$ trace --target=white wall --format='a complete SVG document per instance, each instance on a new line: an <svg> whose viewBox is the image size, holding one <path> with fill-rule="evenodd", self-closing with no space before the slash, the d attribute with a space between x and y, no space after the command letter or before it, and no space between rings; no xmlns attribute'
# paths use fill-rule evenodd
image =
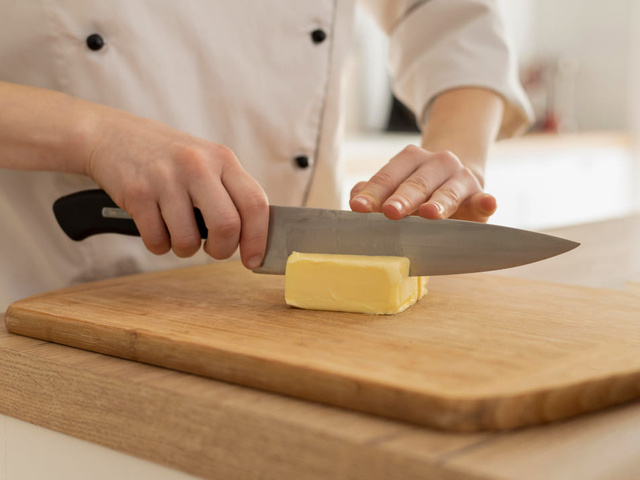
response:
<svg viewBox="0 0 640 480"><path fill-rule="evenodd" d="M537 0L535 3L532 35L533 53L541 57L564 56L577 60L579 64L579 71L576 78L575 105L576 119L580 128L586 130L601 128L613 129L627 127L627 115L631 25L630 16L632 0Z"/></svg>
<svg viewBox="0 0 640 480"><path fill-rule="evenodd" d="M640 64L640 46L635 44L640 40L634 30L640 30L640 0L499 0L507 13L508 27L523 67L536 60L566 58L578 62L579 69L575 79L575 91L569 101L575 112L577 127L581 130L614 129L626 129L640 117L640 99L632 103L630 99L640 87L640 66L637 75L633 73L633 62ZM388 86L386 67L386 42L371 21L361 15L358 21L349 91L350 105L348 131L371 130L380 126L387 106L383 88Z"/></svg>
<svg viewBox="0 0 640 480"><path fill-rule="evenodd" d="M631 11L629 16L630 22L630 51L628 83L628 95L627 122L630 130L636 142L636 148L640 143L640 42L640 1L633 1L631 4ZM640 205L640 191L636 192L638 200L638 205ZM640 164L638 168L640 171Z"/></svg>
<svg viewBox="0 0 640 480"><path fill-rule="evenodd" d="M631 100L639 77L631 72L640 50L636 44L639 39L635 33L640 26L639 1L634 0L501 0L507 12L510 30L518 50L522 67L543 59L568 59L577 62L578 70L575 79L575 99L571 99L577 125L580 130L613 129L628 129L631 125L634 111L639 103Z"/></svg>

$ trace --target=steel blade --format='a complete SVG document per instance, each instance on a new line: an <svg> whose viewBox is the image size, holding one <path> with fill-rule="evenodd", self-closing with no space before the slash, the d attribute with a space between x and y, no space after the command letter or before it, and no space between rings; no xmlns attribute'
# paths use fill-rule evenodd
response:
<svg viewBox="0 0 640 480"><path fill-rule="evenodd" d="M429 220L418 217L407 217L401 220L391 220L379 213L361 213L323 209L292 207L270 206L269 233L266 253L262 266L253 271L257 273L284 274L287 259L292 252L389 256L403 256L410 260L410 276L457 274L504 269L539 261L566 252L576 247L579 243L553 236L514 228L449 219Z"/></svg>

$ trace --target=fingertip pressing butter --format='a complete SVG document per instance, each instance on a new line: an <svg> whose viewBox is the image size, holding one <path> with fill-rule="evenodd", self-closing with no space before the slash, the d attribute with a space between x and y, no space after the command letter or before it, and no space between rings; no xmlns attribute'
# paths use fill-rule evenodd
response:
<svg viewBox="0 0 640 480"><path fill-rule="evenodd" d="M393 314L402 312L426 294L427 277L409 277L409 260L404 257L326 254L312 254L293 252L288 258L285 277L285 300L288 305L304 309L325 310L377 314Z"/></svg>

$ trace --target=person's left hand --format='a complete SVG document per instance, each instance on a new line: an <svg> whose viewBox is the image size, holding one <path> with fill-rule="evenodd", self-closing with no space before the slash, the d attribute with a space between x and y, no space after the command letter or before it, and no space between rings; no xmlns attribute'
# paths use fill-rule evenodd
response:
<svg viewBox="0 0 640 480"><path fill-rule="evenodd" d="M390 219L399 219L409 215L418 215L428 219L451 218L481 222L485 222L498 209L495 197L483 192L483 181L481 173L473 171L462 163L456 155L449 151L431 152L411 144L393 158L368 181L356 184L351 191L350 206L354 212L381 212Z"/></svg>

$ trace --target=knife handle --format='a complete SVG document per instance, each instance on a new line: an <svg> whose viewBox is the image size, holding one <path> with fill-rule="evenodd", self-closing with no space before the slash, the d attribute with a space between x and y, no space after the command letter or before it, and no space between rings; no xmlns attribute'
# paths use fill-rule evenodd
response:
<svg viewBox="0 0 640 480"><path fill-rule="evenodd" d="M141 236L132 218L116 205L104 190L95 189L77 192L60 198L54 202L53 209L56 220L67 236L74 240L79 241L96 234L113 233L135 236ZM208 235L208 230L199 209L195 208L194 213L197 225L202 238L206 239Z"/></svg>

